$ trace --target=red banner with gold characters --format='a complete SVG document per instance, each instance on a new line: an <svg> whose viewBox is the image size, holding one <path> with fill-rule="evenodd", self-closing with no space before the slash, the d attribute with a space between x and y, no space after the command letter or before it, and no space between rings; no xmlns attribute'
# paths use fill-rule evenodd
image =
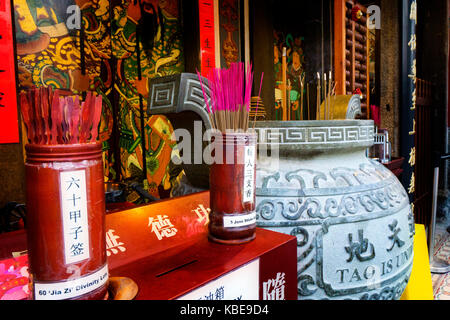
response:
<svg viewBox="0 0 450 320"><path fill-rule="evenodd" d="M404 129L401 138L402 142L401 151L402 156L409 161L404 163L402 178L402 182L409 195L411 203L414 202L416 183L415 176L416 154L416 126L417 78L416 56L417 48L416 37L417 15L417 0L403 0L403 14L402 49L404 57L402 67L403 79L402 83L403 89L403 104L401 125Z"/></svg>
<svg viewBox="0 0 450 320"><path fill-rule="evenodd" d="M11 2L8 0L1 0L0 3L0 144L13 143L19 143L19 132L17 103L16 86L16 77L13 34L13 24L11 6Z"/></svg>
<svg viewBox="0 0 450 320"><path fill-rule="evenodd" d="M214 0L199 0L199 13L200 35L200 43L201 65L201 74L206 77L211 69L215 68L215 30L214 7Z"/></svg>

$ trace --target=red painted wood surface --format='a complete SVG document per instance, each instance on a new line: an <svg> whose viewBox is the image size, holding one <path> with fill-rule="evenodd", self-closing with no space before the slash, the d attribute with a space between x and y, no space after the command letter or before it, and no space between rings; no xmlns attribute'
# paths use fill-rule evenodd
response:
<svg viewBox="0 0 450 320"><path fill-rule="evenodd" d="M405 159L403 158L394 158L389 162L383 165L396 175L397 178L401 177L400 176L403 172L402 165Z"/></svg>
<svg viewBox="0 0 450 320"><path fill-rule="evenodd" d="M201 74L206 77L210 71L212 69L216 67L215 40L215 28L214 5L214 0L202 0L198 2L199 6L200 44Z"/></svg>

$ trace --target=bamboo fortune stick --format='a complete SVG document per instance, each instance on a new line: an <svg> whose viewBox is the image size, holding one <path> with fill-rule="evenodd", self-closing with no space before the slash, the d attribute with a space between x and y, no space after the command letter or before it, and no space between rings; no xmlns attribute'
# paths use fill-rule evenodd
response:
<svg viewBox="0 0 450 320"><path fill-rule="evenodd" d="M289 78L287 81L287 107L288 113L287 120L290 121L292 116L292 112L291 99L290 95L291 93L291 83Z"/></svg>
<svg viewBox="0 0 450 320"><path fill-rule="evenodd" d="M316 118L317 120L321 120L320 118L321 111L320 113L321 106L320 101L321 103L321 86L320 73L317 73L317 93L316 103L317 107L316 108Z"/></svg>
<svg viewBox="0 0 450 320"><path fill-rule="evenodd" d="M255 117L253 129L255 129L257 117L258 109L260 100L262 100L261 95L262 85L263 83L264 73L263 71L261 75L260 86L257 101L257 103L255 113Z"/></svg>

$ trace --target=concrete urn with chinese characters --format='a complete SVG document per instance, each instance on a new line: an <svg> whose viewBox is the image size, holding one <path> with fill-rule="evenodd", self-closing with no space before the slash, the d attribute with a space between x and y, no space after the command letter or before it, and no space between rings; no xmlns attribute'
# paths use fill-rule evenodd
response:
<svg viewBox="0 0 450 320"><path fill-rule="evenodd" d="M298 298L312 300L330 299L335 300L352 299L399 300L408 283L413 263L414 220L408 195L396 176L381 164L366 157L366 150L374 144L374 121L356 120L337 121L258 122L256 126L258 137L258 157L256 186L258 227L297 236L298 246L297 255L298 287Z"/></svg>

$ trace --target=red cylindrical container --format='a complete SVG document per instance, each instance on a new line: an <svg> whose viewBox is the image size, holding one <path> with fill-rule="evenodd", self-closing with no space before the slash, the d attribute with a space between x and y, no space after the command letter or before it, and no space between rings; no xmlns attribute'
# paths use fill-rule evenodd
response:
<svg viewBox="0 0 450 320"><path fill-rule="evenodd" d="M40 300L91 300L104 299L107 293L108 268L107 263L105 233L105 201L102 150L100 142L90 144L62 145L26 145L26 168L27 228L29 263L33 299Z"/></svg>
<svg viewBox="0 0 450 320"><path fill-rule="evenodd" d="M211 208L209 228L209 237L212 241L224 244L242 244L254 240L256 235L256 217L255 206L256 198L255 194L256 172L256 134L246 133L227 133L215 137L213 144L215 152L215 162L211 165L210 172L210 202Z"/></svg>

